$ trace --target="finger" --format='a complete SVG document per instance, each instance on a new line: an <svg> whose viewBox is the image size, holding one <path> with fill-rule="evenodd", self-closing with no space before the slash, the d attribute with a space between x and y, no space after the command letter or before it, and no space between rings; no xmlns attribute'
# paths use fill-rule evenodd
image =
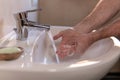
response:
<svg viewBox="0 0 120 80"><path fill-rule="evenodd" d="M62 47L63 48L58 49L57 54L61 57L59 58L64 58L64 57L73 55L74 49L75 48L70 45L66 45Z"/></svg>
<svg viewBox="0 0 120 80"><path fill-rule="evenodd" d="M66 40L68 39L64 39L59 45L57 50L57 54L59 54L61 56L66 56L76 51L75 50L76 45L74 45L72 44L71 46L71 42L69 45L69 41Z"/></svg>
<svg viewBox="0 0 120 80"><path fill-rule="evenodd" d="M65 58L63 57L67 56L67 54L61 53L57 55L61 58Z"/></svg>
<svg viewBox="0 0 120 80"><path fill-rule="evenodd" d="M65 37L62 37L62 41L61 41L60 45L76 45L77 42L75 42L77 41L73 38L68 37L70 38Z"/></svg>
<svg viewBox="0 0 120 80"><path fill-rule="evenodd" d="M56 53L61 57L62 57L66 56L70 47L66 45L64 45L59 48L58 49Z"/></svg>
<svg viewBox="0 0 120 80"><path fill-rule="evenodd" d="M68 45L66 45L68 41L68 39L66 38L62 38L62 40L58 46L58 48L56 52L60 58L65 58L63 57L67 56L67 49L72 48Z"/></svg>
<svg viewBox="0 0 120 80"><path fill-rule="evenodd" d="M69 49L71 49L71 46L69 45L63 45L57 48L59 49L57 50L59 53L64 52Z"/></svg>
<svg viewBox="0 0 120 80"><path fill-rule="evenodd" d="M69 51L70 50L60 50L62 51L58 51L57 53L60 58L63 58L67 56Z"/></svg>
<svg viewBox="0 0 120 80"><path fill-rule="evenodd" d="M59 58L63 58L69 56L73 56L74 54L72 50L71 49L67 50L61 51L62 52L57 54L61 57Z"/></svg>
<svg viewBox="0 0 120 80"><path fill-rule="evenodd" d="M55 40L59 38L62 37L63 33L64 32L60 32L52 38Z"/></svg>

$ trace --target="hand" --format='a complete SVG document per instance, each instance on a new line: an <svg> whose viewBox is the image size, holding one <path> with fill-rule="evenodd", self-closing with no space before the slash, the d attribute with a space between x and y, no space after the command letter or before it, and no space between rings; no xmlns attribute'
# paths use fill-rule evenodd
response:
<svg viewBox="0 0 120 80"><path fill-rule="evenodd" d="M90 36L88 32L88 34L78 33L77 31L70 29L66 29L68 30L62 31L56 35L54 36L54 40L58 39L58 38L62 37L62 40L59 45L56 53L62 58L72 53L77 53L81 54L85 52L84 51L95 41L93 40L91 34Z"/></svg>

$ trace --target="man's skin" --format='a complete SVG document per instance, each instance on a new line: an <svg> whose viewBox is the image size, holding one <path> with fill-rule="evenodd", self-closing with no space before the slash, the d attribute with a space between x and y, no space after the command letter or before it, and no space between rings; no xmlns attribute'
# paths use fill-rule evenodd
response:
<svg viewBox="0 0 120 80"><path fill-rule="evenodd" d="M79 23L77 25L72 28L74 29L68 29L59 33L55 36L54 35L54 40L58 39L58 38L62 37L62 40L58 47L57 52L57 53L60 57L64 57L71 53L77 53L81 54L84 53L84 52L90 45L99 40L102 39L113 36L120 36L120 21L119 19L110 24L106 26L102 26L110 19L113 18L114 14L115 16L116 14L120 9L120 0L100 0L96 6L90 14L86 17ZM94 30L97 29L97 31L95 32L91 32Z"/></svg>

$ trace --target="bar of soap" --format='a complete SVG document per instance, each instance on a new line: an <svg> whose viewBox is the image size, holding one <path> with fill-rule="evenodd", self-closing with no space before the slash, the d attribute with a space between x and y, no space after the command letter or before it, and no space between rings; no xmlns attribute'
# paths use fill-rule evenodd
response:
<svg viewBox="0 0 120 80"><path fill-rule="evenodd" d="M0 48L0 60L12 60L18 58L23 52L23 48L19 47L2 47L4 48Z"/></svg>
<svg viewBox="0 0 120 80"><path fill-rule="evenodd" d="M0 49L0 54L4 54L2 53L6 54L10 54L17 53L21 51L21 49L17 47L7 47L9 48L4 48Z"/></svg>

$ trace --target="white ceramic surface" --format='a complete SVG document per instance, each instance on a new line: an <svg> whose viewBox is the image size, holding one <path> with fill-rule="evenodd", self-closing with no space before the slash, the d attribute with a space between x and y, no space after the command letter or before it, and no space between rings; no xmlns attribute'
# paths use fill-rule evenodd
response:
<svg viewBox="0 0 120 80"><path fill-rule="evenodd" d="M62 30L67 29L67 27L56 26L52 26L51 29L51 34L47 32L43 31L39 31L38 29L33 29L29 31L29 35L27 40L25 41L18 41L16 40L16 36L14 32L12 32L1 39L0 40L0 47L7 46L20 46L24 48L24 53L18 59L10 61L0 61L0 80L100 80L105 74L109 72L109 71L119 58L120 56L120 42L115 38L114 37L105 39L98 41L91 46L83 55L79 55L69 56L64 59L59 59L59 57L55 54L55 50L56 50L52 44L52 43L56 43L56 47L60 41L60 39L54 42L50 37L49 35L53 34L51 35L53 36Z"/></svg>

